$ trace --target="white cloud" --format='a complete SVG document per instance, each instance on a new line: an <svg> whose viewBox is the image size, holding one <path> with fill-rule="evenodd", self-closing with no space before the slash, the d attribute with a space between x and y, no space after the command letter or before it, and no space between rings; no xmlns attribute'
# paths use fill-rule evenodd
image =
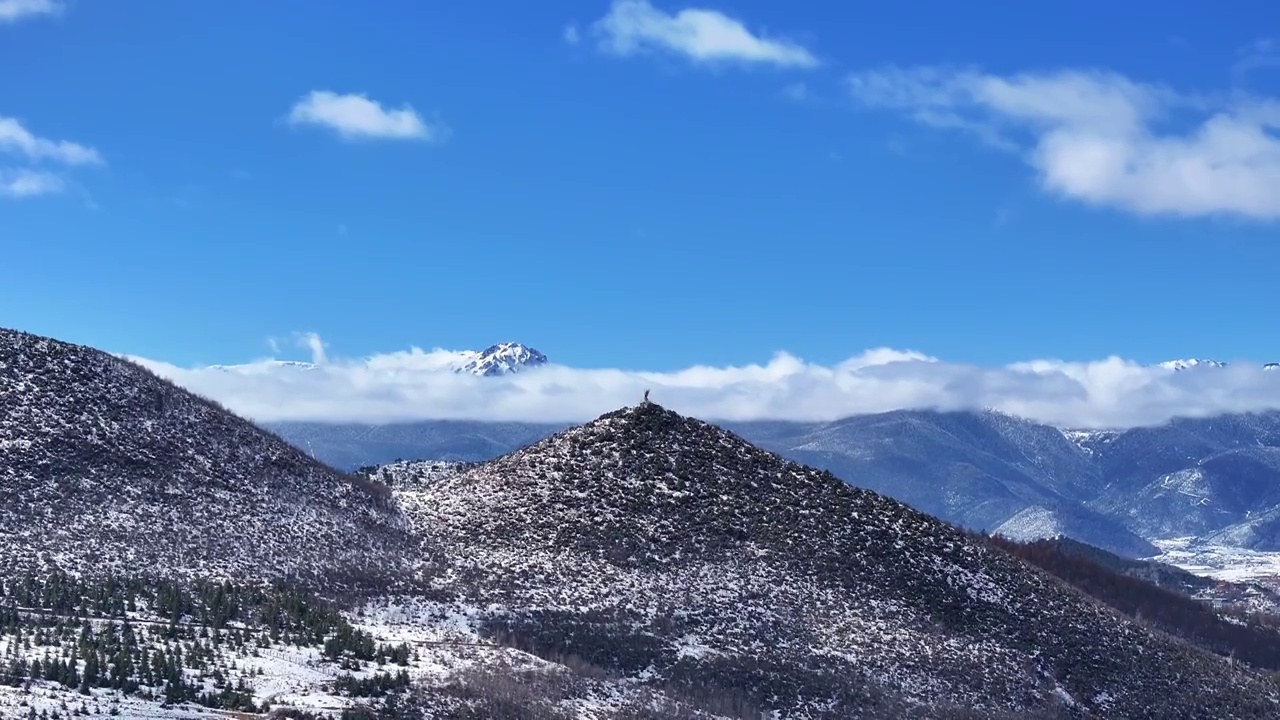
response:
<svg viewBox="0 0 1280 720"><path fill-rule="evenodd" d="M299 333L294 337L298 345L309 350L312 358L311 362L316 365L324 365L327 361L327 347L318 333L312 332Z"/></svg>
<svg viewBox="0 0 1280 720"><path fill-rule="evenodd" d="M620 55L630 55L647 51L661 50L681 55L698 63L733 62L803 68L815 67L820 63L809 50L791 41L754 34L740 21L713 10L689 8L672 15L659 10L645 0L615 0L607 14L592 26L593 33L599 38L602 49Z"/></svg>
<svg viewBox="0 0 1280 720"><path fill-rule="evenodd" d="M511 376L486 378L450 372L469 355L456 351L411 349L352 360L329 356L320 337L307 333L298 337L312 352L314 364L262 360L242 365L181 368L162 362L133 358L163 375L256 420L316 420L377 422L437 418L574 422L638 401L646 387L652 389L654 400L684 413L711 419L776 419L821 420L907 408L974 409L987 407L1044 422L1073 427L1121 427L1159 423L1177 415L1197 416L1280 408L1280 372L1241 362L1222 368L1201 367L1179 372L1114 358L1078 363L1042 360L1001 367L984 367L946 362L916 352L879 348L830 366L809 363L782 352L766 363L734 367L695 366L671 373L547 366Z"/></svg>
<svg viewBox="0 0 1280 720"><path fill-rule="evenodd" d="M0 151L20 155L33 162L49 161L69 165L91 165L103 163L102 156L93 148L64 140L56 141L38 137L25 128L21 122L15 118L0 116Z"/></svg>
<svg viewBox="0 0 1280 720"><path fill-rule="evenodd" d="M64 182L56 174L28 169L0 169L0 197L21 198L60 193L64 188Z"/></svg>
<svg viewBox="0 0 1280 720"><path fill-rule="evenodd" d="M1000 76L972 69L962 70L931 67L904 69L891 67L856 73L847 79L854 99L868 106L902 112L923 125L970 132L989 145L1018 152L1035 171L1045 191L1093 205L1112 207L1144 215L1202 216L1224 214L1267 221L1280 218L1280 100L1236 94L1218 99L1179 93L1158 85L1138 82L1114 73L1078 70Z"/></svg>
<svg viewBox="0 0 1280 720"><path fill-rule="evenodd" d="M63 9L62 4L53 0L0 0L0 24L11 23L27 17L43 15L55 15L61 13Z"/></svg>
<svg viewBox="0 0 1280 720"><path fill-rule="evenodd" d="M578 27L574 24L569 24L564 29L562 35L564 41L570 45L578 45L581 39Z"/></svg>
<svg viewBox="0 0 1280 720"><path fill-rule="evenodd" d="M442 139L443 128L426 122L412 107L406 105L398 109L386 108L362 94L339 94L325 90L309 92L293 106L287 120L292 124L309 124L330 128L346 139L391 139L432 141Z"/></svg>
<svg viewBox="0 0 1280 720"><path fill-rule="evenodd" d="M16 118L0 116L0 153L15 155L35 166L51 163L69 166L100 165L105 162L99 152L93 148L66 140L52 140L35 135ZM13 198L25 198L58 193L64 189L66 184L63 178L52 172L34 167L0 168L0 197ZM0 0L0 20L4 17L4 0Z"/></svg>

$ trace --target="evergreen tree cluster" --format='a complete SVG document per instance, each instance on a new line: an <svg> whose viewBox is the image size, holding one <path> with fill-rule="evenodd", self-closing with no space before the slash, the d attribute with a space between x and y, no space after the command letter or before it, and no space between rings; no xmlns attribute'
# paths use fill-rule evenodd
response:
<svg viewBox="0 0 1280 720"><path fill-rule="evenodd" d="M187 585L156 579L107 577L91 581L56 573L0 582L0 634L6 649L0 660L0 683L18 687L35 680L54 682L88 697L95 688L111 689L129 695L170 704L195 703L211 708L244 712L259 712L243 673L234 683L228 678L235 665L226 666L223 651L254 655L258 649L280 644L322 648L323 656L348 670L361 670L367 664L408 666L414 654L408 644L377 644L372 636L351 626L334 604L297 589L285 587L242 587L231 583L197 582ZM366 681L347 675L337 683L340 690L356 697L381 697L410 683L406 670L395 674L377 673Z"/></svg>
<svg viewBox="0 0 1280 720"><path fill-rule="evenodd" d="M401 670L395 674L378 672L364 679L356 678L350 675L339 676L333 683L334 689L339 694L357 698L382 697L389 693L409 686L410 678L406 670Z"/></svg>

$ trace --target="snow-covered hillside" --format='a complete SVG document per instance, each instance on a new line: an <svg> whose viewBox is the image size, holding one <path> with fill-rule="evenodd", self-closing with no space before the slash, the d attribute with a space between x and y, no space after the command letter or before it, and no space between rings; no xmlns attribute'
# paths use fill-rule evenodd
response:
<svg viewBox="0 0 1280 720"><path fill-rule="evenodd" d="M618 411L484 465L434 482L405 502L431 553L447 569L440 590L490 607L483 624L492 632L542 653L571 652L597 665L646 681L738 690L761 710L780 709L795 717L847 717L861 707L895 717L915 711L947 716L958 707L978 708L981 715L1062 712L1073 706L1104 716L1265 717L1276 713L1276 685L1119 618L1028 567L928 516L821 472L782 460L719 428L649 405Z"/></svg>
<svg viewBox="0 0 1280 720"><path fill-rule="evenodd" d="M283 718L440 719L525 717L596 720L677 717L693 720L731 720L664 692L607 675L571 659L549 660L482 636L476 627L482 608L413 597L388 596L342 612L312 596L255 592L229 583L187 592L180 586L133 581L76 583L60 576L7 584L0 580L0 720L98 715L140 720L275 717Z"/></svg>
<svg viewBox="0 0 1280 720"><path fill-rule="evenodd" d="M140 572L167 575L269 580L285 578L333 587L352 584L380 587L408 576L409 529L386 488L334 471L246 421L159 378L143 368L100 351L9 330L0 330L0 565L0 575L55 568L96 574Z"/></svg>
<svg viewBox="0 0 1280 720"><path fill-rule="evenodd" d="M420 491L441 480L474 467L478 463L473 463L437 460L421 460L419 461L399 461L378 466L371 466L358 469L357 474L383 484L398 493L408 491Z"/></svg>
<svg viewBox="0 0 1280 720"><path fill-rule="evenodd" d="M1063 430L992 412L896 411L823 423L767 421L725 423L727 427L756 444L794 460L828 470L850 483L883 493L950 522L972 529L1015 529L1021 539L1058 533L1135 558L1157 553L1150 540L1227 532L1258 550L1280 549L1280 535L1258 520L1280 505L1275 478L1280 477L1280 412L1176 420L1164 425L1123 430ZM478 461L501 455L565 429L559 425L449 421L428 421L381 426L284 423L270 426L297 445L346 468L398 458L429 458ZM1193 477L1202 484L1193 491L1187 481Z"/></svg>
<svg viewBox="0 0 1280 720"><path fill-rule="evenodd" d="M116 713L126 717L209 717L209 711L260 712L267 705L334 718L358 704L430 718L540 716L556 718L755 718L772 709L785 718L1107 716L1250 718L1275 716L1280 690L1277 681L1131 623L984 541L897 502L754 447L730 432L649 404L618 411L482 465L404 463L360 476L338 474L264 431L134 365L94 350L6 330L0 340L0 710ZM994 422L983 430L950 418L942 436L1019 438L1017 448L1050 448L1040 430ZM1009 465L1047 473L1067 460L1037 450Z"/></svg>

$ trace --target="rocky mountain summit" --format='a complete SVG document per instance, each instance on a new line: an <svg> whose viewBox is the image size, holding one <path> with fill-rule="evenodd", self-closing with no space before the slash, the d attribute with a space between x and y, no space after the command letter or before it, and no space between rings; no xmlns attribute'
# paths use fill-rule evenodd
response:
<svg viewBox="0 0 1280 720"><path fill-rule="evenodd" d="M547 356L537 350L515 342L505 342L490 346L479 352L472 351L465 353L466 361L454 371L488 377L507 375L548 364Z"/></svg>
<svg viewBox="0 0 1280 720"><path fill-rule="evenodd" d="M98 350L0 328L0 573L46 572L53 568L74 574L139 573L264 581L286 579L329 587L380 586L400 581L412 543L405 520L385 487L329 469L283 441L214 404L162 380L144 368Z"/></svg>
<svg viewBox="0 0 1280 720"><path fill-rule="evenodd" d="M1064 535L1133 558L1158 554L1150 541L1193 536L1208 542L1240 543L1257 550L1280 550L1280 495L1274 491L1280 478L1280 411L1180 419L1158 426L1116 430L1063 430L995 412L902 410L824 422L752 421L723 423L727 428L757 445L790 459L824 469L855 485L885 494L961 527L1003 534L1021 540ZM450 420L372 426L352 424L280 423L269 426L292 442L341 467L353 467L404 458L485 461L566 429L564 425Z"/></svg>
<svg viewBox="0 0 1280 720"><path fill-rule="evenodd" d="M1195 358L1188 358L1184 359L1178 359L1160 362L1157 366L1168 370L1181 371L1193 368L1219 368L1226 367L1228 363L1211 359Z"/></svg>
<svg viewBox="0 0 1280 720"><path fill-rule="evenodd" d="M404 501L446 592L490 609L483 619L489 633L541 654L573 654L594 665L645 682L737 694L744 705L793 717L1215 717L1272 717L1279 710L1276 682L1134 624L977 538L895 501L752 446L734 434L651 403L614 412L477 467L439 479Z"/></svg>

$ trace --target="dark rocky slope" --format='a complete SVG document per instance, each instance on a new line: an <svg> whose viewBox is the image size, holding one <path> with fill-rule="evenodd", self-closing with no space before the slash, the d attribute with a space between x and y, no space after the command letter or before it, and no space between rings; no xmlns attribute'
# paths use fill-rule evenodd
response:
<svg viewBox="0 0 1280 720"><path fill-rule="evenodd" d="M998 533L1022 540L1063 535L1130 557L1149 557L1159 551L1147 540L1194 536L1211 543L1239 544L1258 550L1280 550L1280 424L1280 412L1228 415L1214 418L1178 419L1161 426L1117 431L1066 431L992 412L945 412L905 410L817 423L774 421L733 422L723 425L752 442L787 458L827 470L856 485L888 495L962 527ZM270 426L298 446L342 467L388 462L397 458L484 461L564 430L564 426L463 421L425 421L381 426L351 424L279 423Z"/></svg>
<svg viewBox="0 0 1280 720"><path fill-rule="evenodd" d="M907 506L759 449L730 433L652 404L614 412L471 470L439 479L405 498L431 561L439 571L439 591L466 597L485 611L490 631L542 654L569 654L644 682L695 688L708 693L744 693L743 702L790 717L996 717L1263 718L1279 713L1276 682L1134 623L997 549Z"/></svg>
<svg viewBox="0 0 1280 720"><path fill-rule="evenodd" d="M337 472L211 402L180 389L136 365L97 350L14 331L0 329L0 573L11 574L57 568L73 573L221 577L260 581L287 580L333 589L359 586L378 587L407 576L408 525L384 486Z"/></svg>

